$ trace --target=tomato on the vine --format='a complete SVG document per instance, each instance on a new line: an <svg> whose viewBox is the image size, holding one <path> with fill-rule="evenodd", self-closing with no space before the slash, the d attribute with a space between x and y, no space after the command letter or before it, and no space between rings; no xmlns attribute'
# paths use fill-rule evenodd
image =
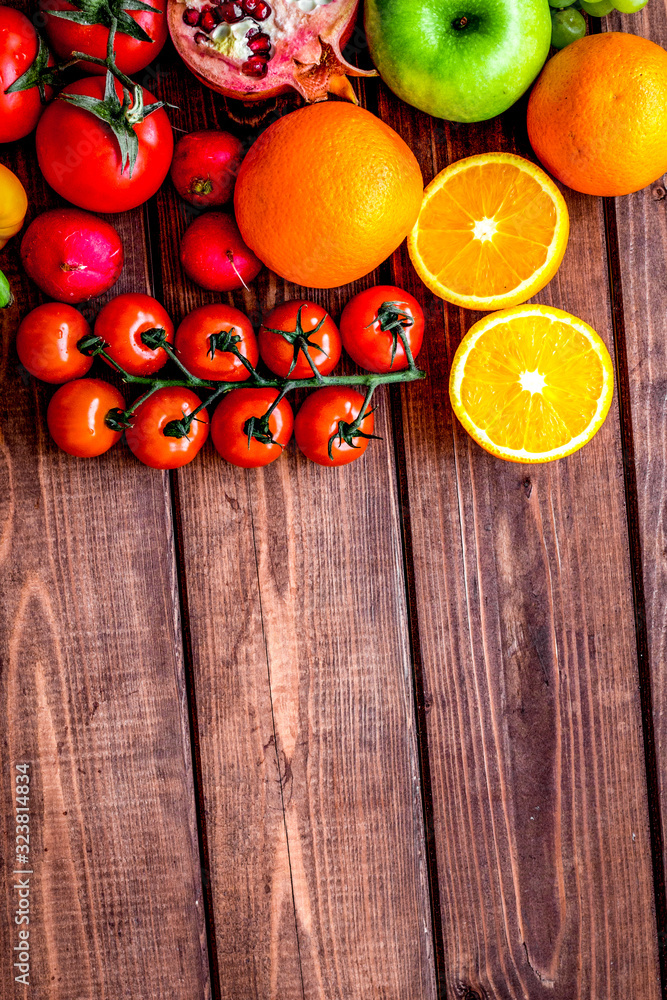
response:
<svg viewBox="0 0 667 1000"><path fill-rule="evenodd" d="M21 322L16 339L16 348L20 361L32 375L48 383L61 384L86 375L93 362L93 358L81 352L77 346L79 341L90 334L90 327L84 317L70 305L58 302L48 302L33 309Z"/></svg>
<svg viewBox="0 0 667 1000"><path fill-rule="evenodd" d="M375 286L356 295L346 305L341 316L340 329L343 345L350 356L358 365L371 372L384 373L407 368L409 363L400 333L404 333L414 359L422 346L424 328L424 314L419 302L410 294L395 286Z"/></svg>
<svg viewBox="0 0 667 1000"><path fill-rule="evenodd" d="M33 65L39 53L39 38L33 25L25 15L12 7L0 6L0 143L15 141L29 134L36 126L44 110L38 87L34 86L28 89L7 94L6 90ZM51 88L45 88L45 95L48 99L52 94Z"/></svg>
<svg viewBox="0 0 667 1000"><path fill-rule="evenodd" d="M250 373L238 356L228 349L232 347L254 367L258 364L259 354L256 336L249 319L239 310L222 302L195 308L183 320L177 330L175 338L176 351L185 368L192 374L200 378L219 381L241 381L247 379Z"/></svg>
<svg viewBox="0 0 667 1000"><path fill-rule="evenodd" d="M112 7L117 6L119 25L115 39L114 50L117 65L121 72L133 76L148 65L161 51L168 37L167 12L167 0L145 0L155 11L126 10L122 2L116 5L112 0ZM51 48L61 61L68 61L75 50L100 59L106 58L109 29L101 24L87 24L52 15L52 11L76 11L81 16L81 6L76 7L65 0L40 0L40 9L45 15L45 29ZM105 67L82 60L77 66L83 73L105 75ZM96 13L96 3L86 3L86 13L90 20L94 20ZM133 37L125 31L123 26L136 35L145 37ZM130 20L134 22L136 27L129 25Z"/></svg>
<svg viewBox="0 0 667 1000"><path fill-rule="evenodd" d="M83 378L61 385L50 401L47 412L47 424L53 440L64 451L77 457L96 457L108 451L121 437L121 433L112 429L105 421L110 411L123 410L125 406L123 397L117 388L99 379Z"/></svg>
<svg viewBox="0 0 667 1000"><path fill-rule="evenodd" d="M36 135L37 154L40 168L47 181L56 192L75 205L94 212L107 213L126 211L142 204L157 192L168 173L173 152L173 136L171 126L163 107L158 107L133 127L139 146L134 164L125 161L118 140L111 127L91 112L68 101L67 96L82 96L102 101L105 95L105 79L97 76L84 78L65 87L57 99L48 106L39 122ZM143 91L144 106L159 103L149 92ZM123 91L119 82L115 81L116 98L122 103Z"/></svg>
<svg viewBox="0 0 667 1000"><path fill-rule="evenodd" d="M187 419L201 405L201 400L189 389L182 387L165 387L154 392L141 404L130 418L131 426L126 431L127 444L135 456L144 464L155 469L173 469L181 467L192 461L200 451L209 434L209 418L206 409L202 409L194 418Z"/></svg>
<svg viewBox="0 0 667 1000"><path fill-rule="evenodd" d="M314 377L313 367L317 368L321 375L326 375L332 371L340 358L342 345L339 330L327 311L315 303L302 300L286 302L274 308L265 318L258 334L260 355L269 368L279 376L297 379Z"/></svg>
<svg viewBox="0 0 667 1000"><path fill-rule="evenodd" d="M224 459L235 466L250 468L265 466L279 458L292 435L294 423L292 408L284 397L271 411L267 420L266 415L280 393L274 388L239 388L231 391L225 395L215 411L211 425L211 435L215 448Z"/></svg>
<svg viewBox="0 0 667 1000"><path fill-rule="evenodd" d="M118 365L131 375L146 376L153 374L165 365L168 359L163 347L152 347L143 341L141 335L154 330L157 342L161 339L160 331L164 331L164 340L172 344L174 337L174 326L163 306L151 296L141 293L124 293L110 300L100 311L95 322L94 333L109 346L104 349Z"/></svg>
<svg viewBox="0 0 667 1000"><path fill-rule="evenodd" d="M294 428L296 442L303 454L317 464L331 467L348 464L359 458L365 451L374 429L374 416L371 408L367 406L362 420L357 428L353 426L364 406L364 396L347 386L326 386L309 394L296 416Z"/></svg>

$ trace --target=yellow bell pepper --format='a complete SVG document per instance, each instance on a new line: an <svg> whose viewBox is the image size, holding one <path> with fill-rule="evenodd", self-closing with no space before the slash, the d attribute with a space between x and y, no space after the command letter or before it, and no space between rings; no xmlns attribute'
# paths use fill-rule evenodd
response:
<svg viewBox="0 0 667 1000"><path fill-rule="evenodd" d="M0 249L6 244L9 239L19 231L23 223L27 209L28 201L24 187L16 175L4 165L0 164Z"/></svg>

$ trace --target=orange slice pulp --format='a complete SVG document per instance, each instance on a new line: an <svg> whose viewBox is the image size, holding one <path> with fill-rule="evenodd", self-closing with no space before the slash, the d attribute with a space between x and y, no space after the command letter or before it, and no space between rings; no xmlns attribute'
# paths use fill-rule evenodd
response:
<svg viewBox="0 0 667 1000"><path fill-rule="evenodd" d="M545 286L556 273L564 256L569 233L569 218L566 204L556 185L540 167L517 155L497 152L481 154L457 161L438 174L426 189L419 217L409 237L408 246L413 264L423 282L437 295L458 306L481 310L501 309L524 302Z"/></svg>
<svg viewBox="0 0 667 1000"><path fill-rule="evenodd" d="M473 326L457 348L450 375L450 396L455 414L477 443L498 457L517 462L544 462L563 457L577 450L590 440L605 420L613 396L613 367L607 348L597 333L583 321L561 310L541 305L524 305L487 316Z"/></svg>

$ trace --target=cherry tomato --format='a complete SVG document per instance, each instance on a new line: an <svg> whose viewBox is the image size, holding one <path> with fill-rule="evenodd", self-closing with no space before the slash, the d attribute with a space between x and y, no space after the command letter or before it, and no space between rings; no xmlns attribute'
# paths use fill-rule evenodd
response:
<svg viewBox="0 0 667 1000"><path fill-rule="evenodd" d="M89 325L83 316L70 305L58 302L50 302L33 309L21 322L17 335L16 346L20 361L32 375L48 383L61 384L86 375L93 363L93 358L80 352L77 347L78 342L90 333Z"/></svg>
<svg viewBox="0 0 667 1000"><path fill-rule="evenodd" d="M267 421L261 421L278 395L278 390L269 388L238 388L225 395L215 411L211 425L211 433L214 446L220 455L231 464L244 468L250 468L266 466L280 457L292 434L294 424L292 408L286 399L282 399L272 411Z"/></svg>
<svg viewBox="0 0 667 1000"><path fill-rule="evenodd" d="M109 29L101 25L85 25L63 18L49 15L49 11L72 11L77 9L65 0L40 0L40 8L45 14L45 29L51 48L61 61L68 61L75 50L99 58L106 58ZM132 76L148 65L160 53L168 37L167 14L167 3L162 0L143 0L156 9L155 12L127 10L127 14L146 32L152 41L143 41L135 39L118 28L114 46L117 64L122 73ZM82 61L76 65L81 72L105 76L105 68L90 62Z"/></svg>
<svg viewBox="0 0 667 1000"><path fill-rule="evenodd" d="M110 410L125 408L125 402L119 390L100 379L80 379L63 384L55 393L49 404L47 412L47 424L53 440L65 452L80 457L96 457L108 451L121 437L121 433L113 430L104 421Z"/></svg>
<svg viewBox="0 0 667 1000"><path fill-rule="evenodd" d="M273 309L264 320L258 335L260 355L271 370L282 377L303 378L314 377L313 368L304 355L306 350L314 365L322 375L329 374L338 362L341 352L341 338L337 327L327 312L317 304L302 300L285 302Z"/></svg>
<svg viewBox="0 0 667 1000"><path fill-rule="evenodd" d="M26 16L16 9L0 5L0 143L14 141L24 137L34 130L45 108L37 87L10 94L4 92L29 69L36 59L39 48L39 39L34 26ZM53 92L51 88L46 88L46 95L49 100ZM49 65L54 62L50 58Z"/></svg>
<svg viewBox="0 0 667 1000"><path fill-rule="evenodd" d="M128 164L121 173L122 162L119 144L110 127L88 111L73 105L61 98L63 94L83 95L100 99L104 98L105 80L101 77L87 77L66 86L58 99L50 104L40 120L36 135L37 154L40 168L50 186L65 199L82 208L101 213L123 212L142 204L157 192L168 173L173 151L173 136L169 120L163 108L156 110L135 127L140 150L131 173ZM144 105L155 103L156 98L143 90ZM116 93L122 102L122 87L116 80Z"/></svg>
<svg viewBox="0 0 667 1000"><path fill-rule="evenodd" d="M156 469L172 469L181 467L192 461L200 451L209 434L209 418L206 410L202 409L192 421L185 421L186 426L179 428L174 427L200 406L201 401L190 389L178 387L169 387L157 390L136 410L131 419L132 425L126 432L127 443L134 455L144 464Z"/></svg>
<svg viewBox="0 0 667 1000"><path fill-rule="evenodd" d="M408 360L399 332L401 328L406 335L414 359L422 346L424 327L424 313L418 301L410 294L395 286L375 286L354 296L345 307L341 316L340 328L344 349L358 365L371 372L383 373L408 367Z"/></svg>
<svg viewBox="0 0 667 1000"><path fill-rule="evenodd" d="M243 381L251 374L239 358L224 347L231 339L238 338L234 345L241 355L254 367L258 364L259 354L256 337L250 321L241 311L223 303L217 303L196 308L185 317L178 328L175 339L176 350L186 369L199 378L220 381Z"/></svg>
<svg viewBox="0 0 667 1000"><path fill-rule="evenodd" d="M318 464L326 466L339 466L351 463L364 453L368 445L368 437L362 435L372 435L374 428L374 414L370 412L363 418L357 433L351 436L346 433L347 428L356 420L364 403L364 396L347 386L328 386L317 390L307 396L296 417L294 430L297 444L304 455Z"/></svg>
<svg viewBox="0 0 667 1000"><path fill-rule="evenodd" d="M100 311L95 322L94 333L109 346L104 350L130 375L145 376L154 374L167 363L167 355L162 347L151 348L142 341L141 335L150 330L164 330L167 342L172 343L174 338L174 326L163 306L155 299L148 295L140 293L124 293L109 301Z"/></svg>

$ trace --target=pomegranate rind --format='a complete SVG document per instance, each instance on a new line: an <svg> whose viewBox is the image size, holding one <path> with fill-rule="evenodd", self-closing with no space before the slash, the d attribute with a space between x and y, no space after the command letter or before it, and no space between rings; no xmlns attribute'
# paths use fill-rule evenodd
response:
<svg viewBox="0 0 667 1000"><path fill-rule="evenodd" d="M178 0L169 0L168 9L169 28L175 47L188 68L202 83L221 94L247 102L261 101L295 90L308 102L326 101L329 91L354 101L354 92L346 79L347 75L366 77L378 76L375 70L365 71L353 66L344 59L342 49L351 36L354 29L359 0L335 0L317 7L309 13L302 12L293 0L271 0L272 14L270 18L257 24L257 28L270 34L274 43L266 77L259 79L241 73L241 59L231 59L211 44L195 42L195 36L202 33L182 22L185 9L206 7L206 0L192 0L188 4Z"/></svg>

